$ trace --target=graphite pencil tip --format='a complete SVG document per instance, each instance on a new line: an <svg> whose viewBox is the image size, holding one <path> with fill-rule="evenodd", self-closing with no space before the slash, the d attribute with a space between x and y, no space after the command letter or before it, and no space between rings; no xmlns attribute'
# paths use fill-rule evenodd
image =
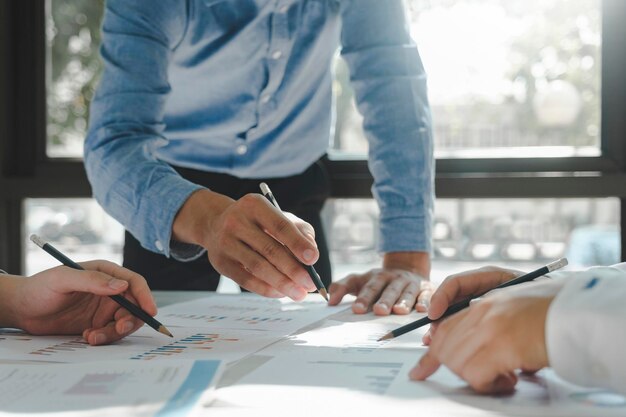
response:
<svg viewBox="0 0 626 417"><path fill-rule="evenodd" d="M328 294L325 288L323 288L319 289L320 296L321 295L328 303L329 299Z"/></svg>
<svg viewBox="0 0 626 417"><path fill-rule="evenodd" d="M170 332L165 326L161 325L158 330L161 333L168 336L173 338L173 336Z"/></svg>
<svg viewBox="0 0 626 417"><path fill-rule="evenodd" d="M377 340L378 342L388 340L394 338L393 332L389 332Z"/></svg>

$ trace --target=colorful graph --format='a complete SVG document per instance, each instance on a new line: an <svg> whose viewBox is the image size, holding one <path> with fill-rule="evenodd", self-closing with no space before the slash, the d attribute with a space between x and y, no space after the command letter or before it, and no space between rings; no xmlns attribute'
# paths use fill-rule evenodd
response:
<svg viewBox="0 0 626 417"><path fill-rule="evenodd" d="M62 352L74 352L78 350L85 349L89 348L89 344L85 340L81 339L75 339L56 344L30 352L30 354L35 355L51 356Z"/></svg>
<svg viewBox="0 0 626 417"><path fill-rule="evenodd" d="M227 343L239 342L240 339L236 338L223 338L217 333L198 333L179 340L173 343L155 348L148 351L131 357L130 359L139 360L151 360L159 358L170 357L186 353L190 350L210 350L214 348L216 344L224 342Z"/></svg>

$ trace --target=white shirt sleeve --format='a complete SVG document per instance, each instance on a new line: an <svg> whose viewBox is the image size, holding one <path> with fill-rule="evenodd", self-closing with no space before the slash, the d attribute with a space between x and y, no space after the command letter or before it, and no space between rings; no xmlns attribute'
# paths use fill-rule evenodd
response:
<svg viewBox="0 0 626 417"><path fill-rule="evenodd" d="M546 322L546 342L549 361L552 368L563 378L579 385L608 388L626 394L626 263L610 267L595 267L583 272L562 272L549 274L556 279L565 279L565 284L553 301L549 309Z"/></svg>

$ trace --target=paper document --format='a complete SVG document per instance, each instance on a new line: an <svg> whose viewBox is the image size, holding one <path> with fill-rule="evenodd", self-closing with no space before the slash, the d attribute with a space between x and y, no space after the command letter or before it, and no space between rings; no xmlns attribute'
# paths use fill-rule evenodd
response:
<svg viewBox="0 0 626 417"><path fill-rule="evenodd" d="M31 336L19 331L0 329L0 358L7 360L21 360L51 362L74 363L98 360L120 360L124 359L156 361L166 359L218 359L228 363L236 361L280 340L301 328L321 320L347 307L330 307L318 300L299 303L285 300L268 299L250 294L233 296L216 296L168 306L162 309L157 317L174 335L174 339L168 338L146 326L120 341L106 346L91 346L78 336Z"/></svg>
<svg viewBox="0 0 626 417"><path fill-rule="evenodd" d="M222 370L221 361L171 361L156 363L146 367L145 363L124 361L93 362L80 364L12 365L0 365L0 416L52 415L75 416L127 416L146 417L187 416L210 400L213 388Z"/></svg>

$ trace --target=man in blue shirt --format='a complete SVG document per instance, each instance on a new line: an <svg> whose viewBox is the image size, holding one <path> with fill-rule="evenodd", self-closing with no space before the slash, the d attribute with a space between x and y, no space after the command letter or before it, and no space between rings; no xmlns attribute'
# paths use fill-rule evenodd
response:
<svg viewBox="0 0 626 417"><path fill-rule="evenodd" d="M352 309L359 314L371 308L378 314L407 313L417 304L424 308L428 297L429 256L433 198L433 164L431 127L424 70L417 50L409 35L402 0L107 0L103 28L104 75L91 108L90 128L85 147L85 164L97 201L127 228L123 264L147 277L153 289L215 289L221 272L246 289L270 297L288 296L299 301L314 287L306 271L296 260L315 265L326 284L330 282L330 266L319 215L330 186L323 166L332 127L332 60L338 47L351 68L351 79L370 146L369 165L375 180L373 191L381 209L380 250L384 254L383 268L351 276L330 286L331 304L337 304L347 292L358 295ZM258 193L261 180L268 183L289 218L277 211Z"/></svg>

